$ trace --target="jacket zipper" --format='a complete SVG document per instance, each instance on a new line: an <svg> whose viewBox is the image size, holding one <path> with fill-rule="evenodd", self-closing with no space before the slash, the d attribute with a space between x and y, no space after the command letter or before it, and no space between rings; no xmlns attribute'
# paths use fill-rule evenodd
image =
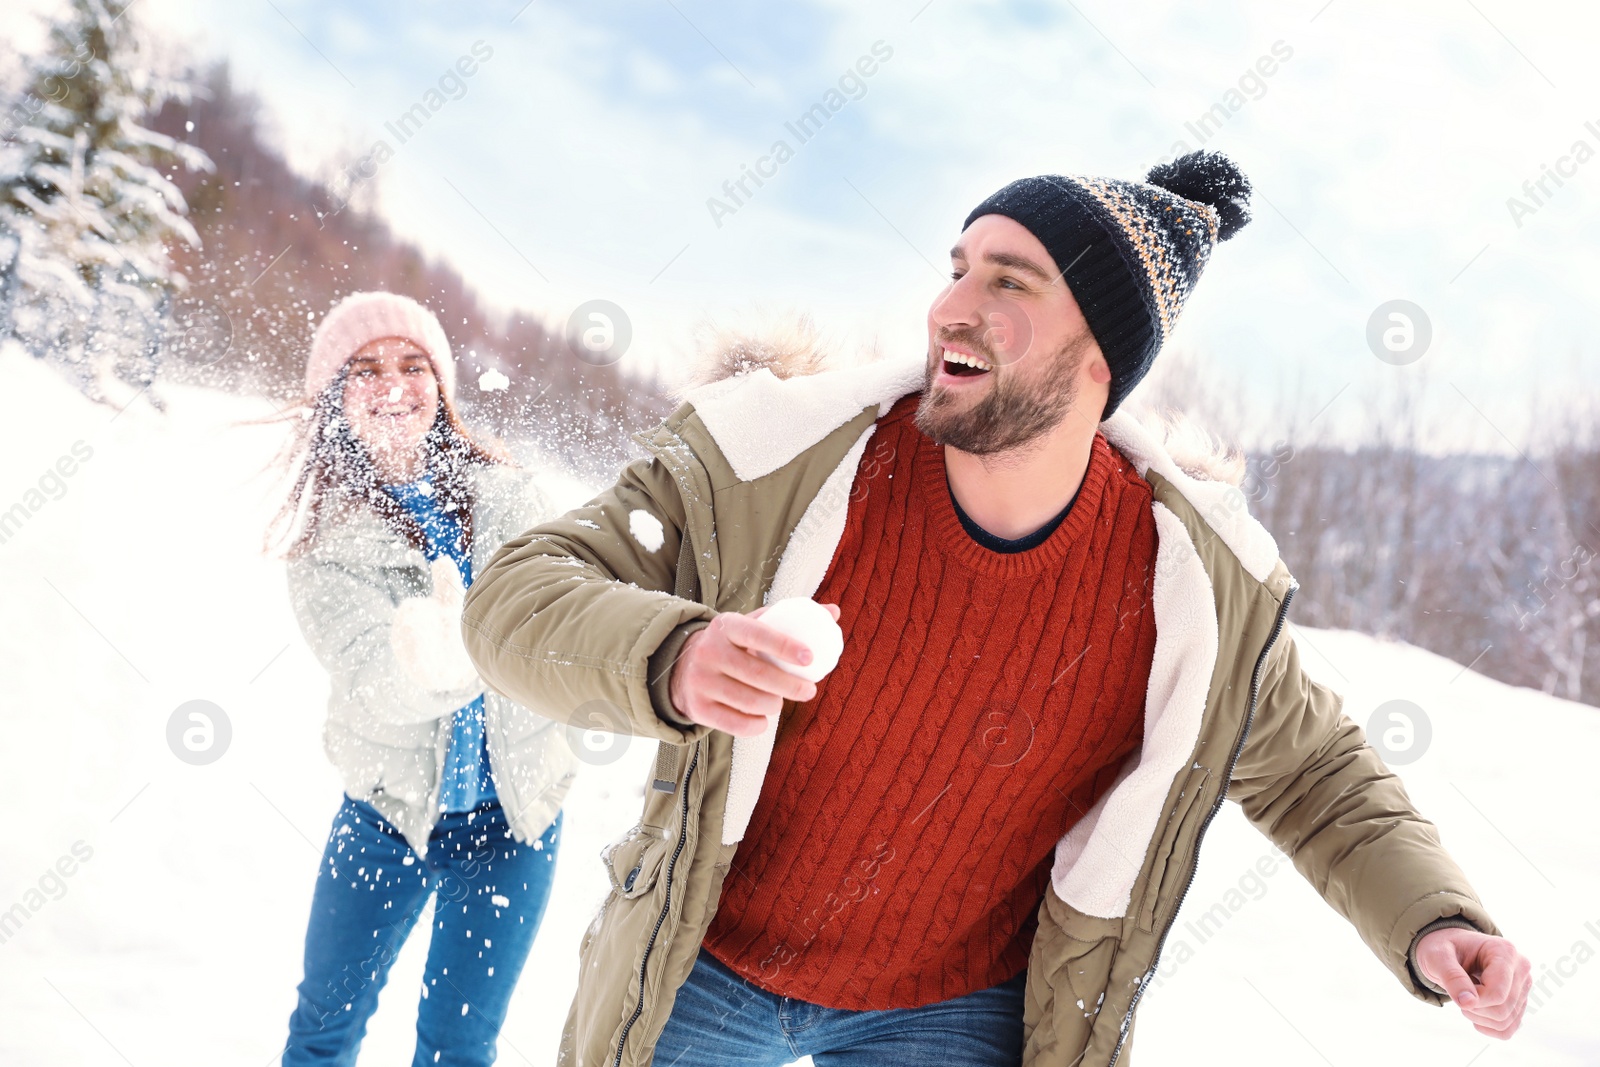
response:
<svg viewBox="0 0 1600 1067"><path fill-rule="evenodd" d="M644 949L639 968L638 1001L633 1013L622 1028L613 1067L620 1067L626 1042L632 1027L642 1014L643 1008L647 965L660 931L666 920L671 907L672 881L676 863L684 847L689 813L689 783L700 753L700 747L697 743L683 779L679 837L664 874L666 885L663 907Z"/></svg>
<svg viewBox="0 0 1600 1067"><path fill-rule="evenodd" d="M1175 906L1160 935L1152 961L1132 999L1120 1027L1119 1038L1107 1067L1115 1067L1130 1030L1136 1007L1156 972L1165 942L1195 878L1201 842L1212 821L1223 805L1235 766L1249 735L1258 700L1261 678L1267 658L1281 634L1291 600L1298 587L1291 584L1279 607L1273 627L1252 671L1249 705L1240 737L1230 756L1217 800L1199 828L1194 849L1195 859Z"/></svg>

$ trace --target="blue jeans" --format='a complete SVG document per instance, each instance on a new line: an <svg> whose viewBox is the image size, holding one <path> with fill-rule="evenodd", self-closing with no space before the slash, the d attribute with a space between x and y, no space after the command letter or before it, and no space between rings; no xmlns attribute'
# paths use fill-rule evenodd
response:
<svg viewBox="0 0 1600 1067"><path fill-rule="evenodd" d="M690 976L678 992L673 1010L654 1054L653 1067L777 1067L809 1054L817 1067L933 1067L1019 1067L1022 1056L1023 1003L1026 971L998 986L917 1008L858 1011L828 1008L773 994L747 981L702 948Z"/></svg>
<svg viewBox="0 0 1600 1067"><path fill-rule="evenodd" d="M554 873L561 814L537 843L525 846L513 838L498 800L487 801L469 812L443 814L432 830L426 857L420 860L398 831L371 806L347 796L334 820L315 887L304 952L304 970L282 1066L327 1065L351 1067L390 968L431 894L437 892L435 919L419 1003L414 1067L477 1067L494 1063L498 1033L548 900Z"/></svg>

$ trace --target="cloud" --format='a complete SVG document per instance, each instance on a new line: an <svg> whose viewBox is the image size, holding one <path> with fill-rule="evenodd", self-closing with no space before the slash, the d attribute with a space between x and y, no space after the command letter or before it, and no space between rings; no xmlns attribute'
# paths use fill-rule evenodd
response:
<svg viewBox="0 0 1600 1067"><path fill-rule="evenodd" d="M272 108L295 162L307 167L377 134L381 120L413 99L475 38L497 49L468 96L439 116L384 173L381 206L399 230L452 262L496 304L530 307L560 321L583 299L614 299L634 317L633 361L672 361L693 322L761 305L811 310L858 340L921 347L926 307L942 283L946 249L970 206L1011 178L1051 171L1140 175L1233 89L1244 98L1205 142L1238 158L1259 189L1254 223L1217 252L1179 331L1183 342L1270 409L1295 382L1312 409L1346 385L1379 387L1396 372L1365 350L1365 319L1383 300L1413 299L1435 319L1437 374L1485 401L1510 428L1541 374L1598 384L1586 310L1600 286L1600 267L1591 256L1600 165L1582 171L1518 230L1504 203L1598 119L1596 75L1583 48L1600 32L1600 12L1576 6L1293 3L1070 5L907 0L884 6L833 0L773 8L680 0L600 8L538 0L511 21L522 0L483 9L425 5L402 19L370 3L329 14L309 0L277 0L298 30L266 5L235 6L218 0L144 0L144 16L226 55ZM851 104L720 229L708 219L704 202L879 39L895 56ZM1293 51L1259 93L1239 80L1279 43ZM1558 367L1539 359L1547 351L1587 353Z"/></svg>

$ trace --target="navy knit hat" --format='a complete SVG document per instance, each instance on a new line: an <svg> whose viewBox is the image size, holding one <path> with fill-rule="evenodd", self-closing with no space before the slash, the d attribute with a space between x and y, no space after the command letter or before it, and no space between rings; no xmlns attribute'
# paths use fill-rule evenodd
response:
<svg viewBox="0 0 1600 1067"><path fill-rule="evenodd" d="M1197 151L1151 169L1144 182L1077 176L1045 175L1013 181L977 206L963 222L963 231L982 214L1000 214L1019 222L1042 242L1073 294L1109 366L1112 379L1103 417L1109 417L1149 370L1218 241L1228 239L1249 221L1250 183L1230 159L1213 151Z"/></svg>

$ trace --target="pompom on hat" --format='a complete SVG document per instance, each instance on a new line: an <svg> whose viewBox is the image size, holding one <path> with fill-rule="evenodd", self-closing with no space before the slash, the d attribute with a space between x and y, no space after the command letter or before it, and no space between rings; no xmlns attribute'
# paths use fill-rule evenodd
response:
<svg viewBox="0 0 1600 1067"><path fill-rule="evenodd" d="M1109 417L1149 370L1217 243L1232 236L1249 221L1250 182L1227 156L1211 151L1196 151L1150 169L1143 182L1081 176L1045 175L1014 181L989 197L967 216L962 230L983 214L1001 214L1023 225L1043 243L1080 307L1111 371L1112 381L1103 417Z"/></svg>
<svg viewBox="0 0 1600 1067"><path fill-rule="evenodd" d="M448 402L454 399L456 369L448 340L437 317L425 307L410 298L389 292L359 292L348 295L327 313L315 331L305 374L306 395L313 398L322 392L357 351L373 341L385 338L401 338L412 342L429 355L441 392Z"/></svg>

